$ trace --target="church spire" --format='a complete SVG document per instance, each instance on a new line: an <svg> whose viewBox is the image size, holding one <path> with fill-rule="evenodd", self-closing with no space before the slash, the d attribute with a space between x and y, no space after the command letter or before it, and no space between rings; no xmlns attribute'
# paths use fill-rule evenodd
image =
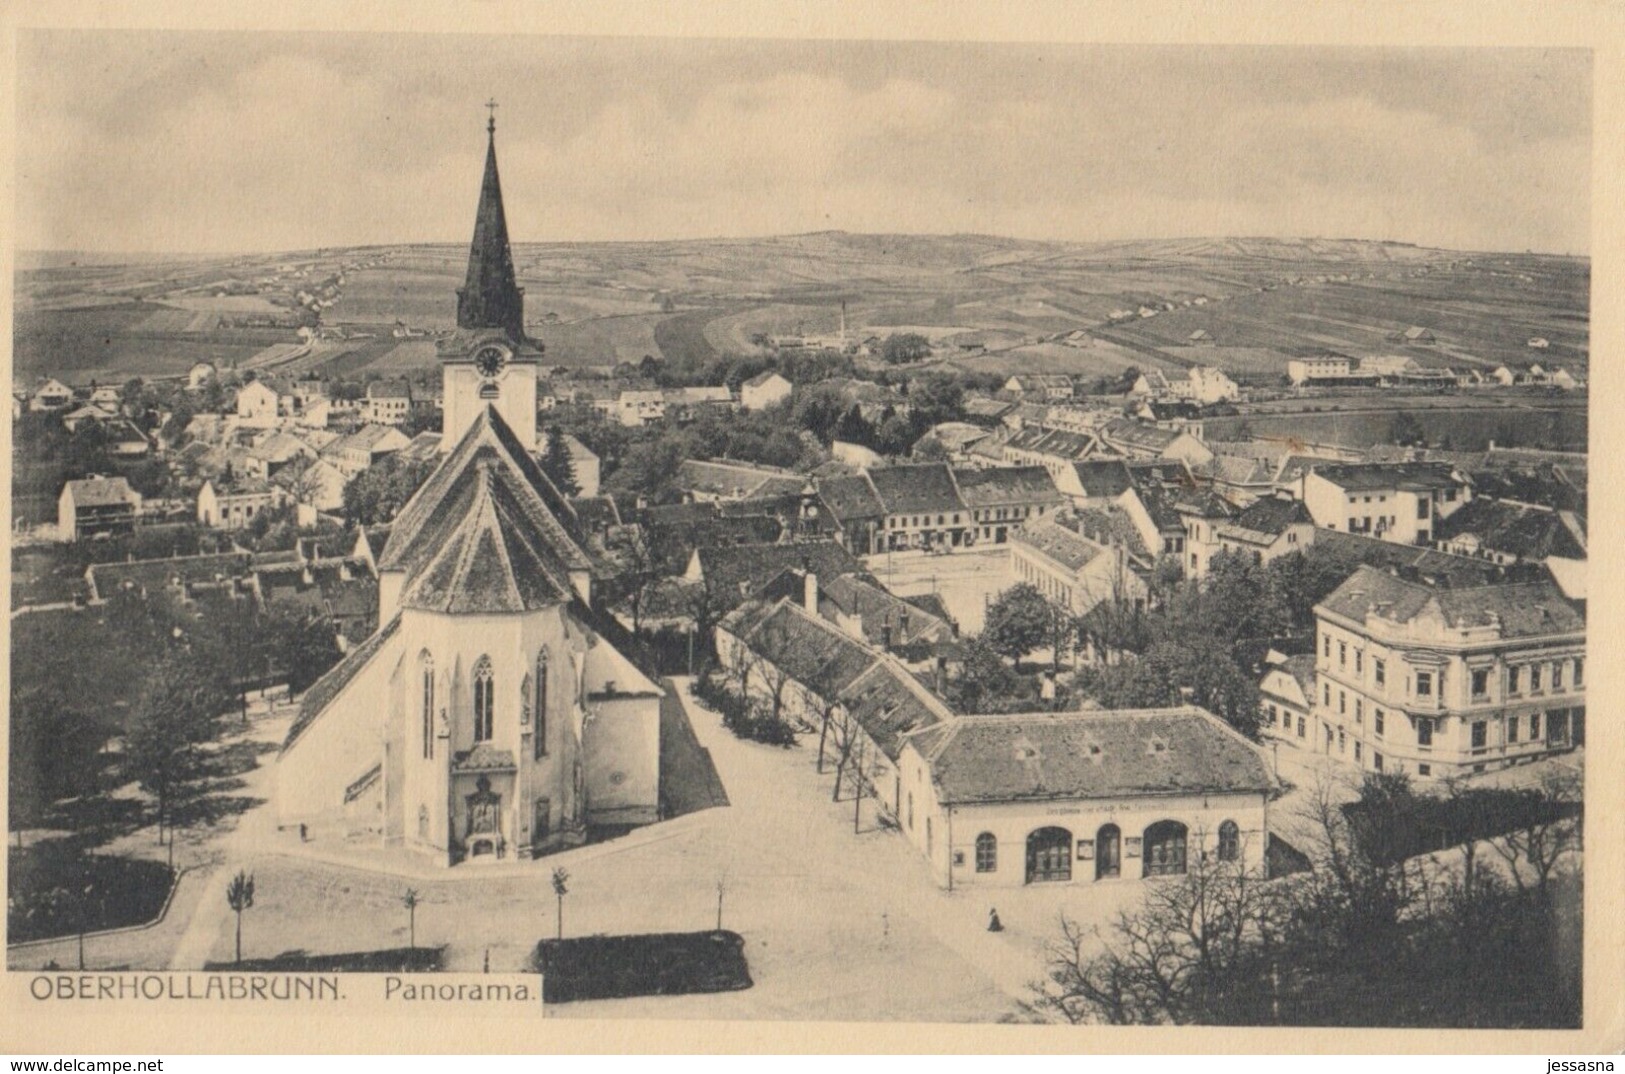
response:
<svg viewBox="0 0 1625 1074"><path fill-rule="evenodd" d="M486 103L492 114L488 120L488 147L465 284L458 292L457 326L466 329L501 328L516 343L524 342L522 290L517 284L506 223L494 145L494 119L495 101Z"/></svg>

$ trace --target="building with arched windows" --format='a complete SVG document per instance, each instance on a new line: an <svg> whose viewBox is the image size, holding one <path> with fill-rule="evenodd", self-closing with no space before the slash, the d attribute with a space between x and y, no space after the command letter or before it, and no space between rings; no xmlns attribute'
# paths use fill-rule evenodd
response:
<svg viewBox="0 0 1625 1074"><path fill-rule="evenodd" d="M1181 875L1201 858L1262 870L1269 831L1268 802L1276 785L1258 748L1218 718L1198 707L953 717L905 735L897 765L902 799L898 820L904 835L926 856L936 880L945 887L1080 884Z"/></svg>
<svg viewBox="0 0 1625 1074"><path fill-rule="evenodd" d="M458 329L438 343L446 411L442 462L398 514L378 561L379 629L308 690L278 758L276 796L281 821L314 836L372 837L448 864L531 856L585 840L593 829L614 831L658 819L660 690L613 643L625 632L593 606L595 562L572 503L550 482L537 461L535 417L540 344L526 336L498 183L493 135L488 151L466 284L458 293Z"/></svg>

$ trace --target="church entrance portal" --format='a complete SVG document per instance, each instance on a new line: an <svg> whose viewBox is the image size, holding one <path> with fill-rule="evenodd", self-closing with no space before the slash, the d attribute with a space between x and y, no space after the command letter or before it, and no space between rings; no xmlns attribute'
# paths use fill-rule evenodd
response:
<svg viewBox="0 0 1625 1074"><path fill-rule="evenodd" d="M465 797L466 815L464 846L468 859L488 856L501 858L503 850L500 823L501 795L491 791L488 777L482 776L477 781L475 792Z"/></svg>

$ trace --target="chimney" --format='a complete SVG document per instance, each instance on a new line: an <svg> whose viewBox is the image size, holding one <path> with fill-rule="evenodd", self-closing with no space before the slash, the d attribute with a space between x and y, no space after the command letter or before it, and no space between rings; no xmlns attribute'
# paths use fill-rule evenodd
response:
<svg viewBox="0 0 1625 1074"><path fill-rule="evenodd" d="M883 625L882 630L882 647L884 651L890 652L892 648L893 634L892 624L888 623Z"/></svg>
<svg viewBox="0 0 1625 1074"><path fill-rule="evenodd" d="M812 615L818 615L818 580L816 574L810 570L803 573L803 593L805 610Z"/></svg>

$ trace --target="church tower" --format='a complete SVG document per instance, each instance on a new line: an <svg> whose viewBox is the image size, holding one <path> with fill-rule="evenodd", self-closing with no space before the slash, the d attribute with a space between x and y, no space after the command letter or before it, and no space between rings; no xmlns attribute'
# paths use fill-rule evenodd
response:
<svg viewBox="0 0 1625 1074"><path fill-rule="evenodd" d="M494 406L527 451L536 451L537 382L543 345L524 334L523 289L518 286L509 240L494 144L494 102L489 103L493 115L488 122L488 147L464 286L457 291L457 330L439 342L438 353L443 371L443 430L440 450L449 452L487 406Z"/></svg>

